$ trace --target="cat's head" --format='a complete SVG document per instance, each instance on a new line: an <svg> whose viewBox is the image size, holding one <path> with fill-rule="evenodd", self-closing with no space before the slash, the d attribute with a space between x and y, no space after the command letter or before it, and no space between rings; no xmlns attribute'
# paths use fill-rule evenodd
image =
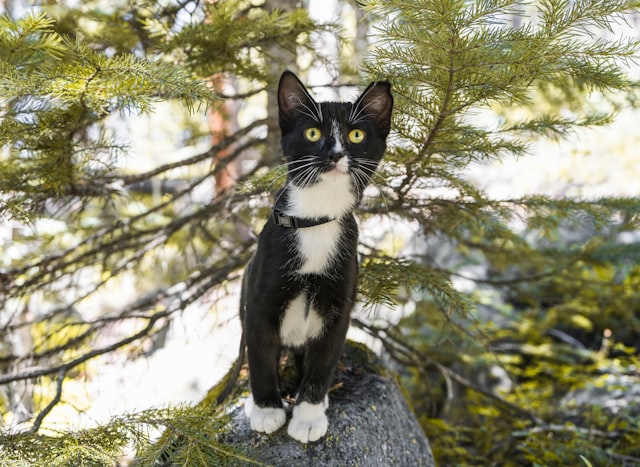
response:
<svg viewBox="0 0 640 467"><path fill-rule="evenodd" d="M278 90L279 120L282 136L282 145L288 168L289 182L301 188L311 186L334 174L338 176L347 174L351 179L351 184L359 197L366 186L381 159L386 148L386 138L390 131L393 100L388 82L376 82L369 85L354 103L334 102L316 102L302 83L292 72L285 71L281 77Z"/></svg>

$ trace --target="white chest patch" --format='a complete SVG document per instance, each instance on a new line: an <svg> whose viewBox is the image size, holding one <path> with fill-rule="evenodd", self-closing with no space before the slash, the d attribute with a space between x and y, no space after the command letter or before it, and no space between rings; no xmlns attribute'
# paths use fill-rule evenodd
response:
<svg viewBox="0 0 640 467"><path fill-rule="evenodd" d="M298 250L304 259L301 268L297 272L300 274L323 274L336 253L340 238L341 226L338 220L312 227L297 230L298 244Z"/></svg>
<svg viewBox="0 0 640 467"><path fill-rule="evenodd" d="M289 303L280 327L280 336L282 344L286 346L299 347L303 345L308 341L317 337L322 333L324 323L322 319L314 308L310 307L307 315L306 310L306 305L307 297L304 292Z"/></svg>

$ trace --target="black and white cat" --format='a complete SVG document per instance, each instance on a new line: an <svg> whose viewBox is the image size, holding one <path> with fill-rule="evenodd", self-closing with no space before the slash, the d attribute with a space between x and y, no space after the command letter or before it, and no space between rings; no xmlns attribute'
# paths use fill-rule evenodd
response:
<svg viewBox="0 0 640 467"><path fill-rule="evenodd" d="M316 102L294 74L286 70L281 77L278 90L279 120L282 136L281 141L288 169L286 185L278 194L270 217L259 236L257 251L245 270L241 302L241 313L247 350L252 394L245 403L245 412L250 419L252 430L271 434L285 424L286 416L278 383L279 353L286 347L293 349L300 381L288 434L303 443L315 441L326 434L328 423L325 411L328 406L327 394L343 347L356 294L358 229L353 213L385 150L393 103L389 82L376 82L368 86L355 103Z"/></svg>

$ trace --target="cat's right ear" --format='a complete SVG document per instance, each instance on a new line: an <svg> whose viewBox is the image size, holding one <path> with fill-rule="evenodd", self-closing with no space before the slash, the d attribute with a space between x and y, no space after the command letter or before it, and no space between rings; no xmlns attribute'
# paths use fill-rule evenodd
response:
<svg viewBox="0 0 640 467"><path fill-rule="evenodd" d="M278 100L280 125L283 130L289 128L300 114L309 116L319 123L322 123L322 114L319 106L295 74L287 70L282 75L279 83L278 92Z"/></svg>

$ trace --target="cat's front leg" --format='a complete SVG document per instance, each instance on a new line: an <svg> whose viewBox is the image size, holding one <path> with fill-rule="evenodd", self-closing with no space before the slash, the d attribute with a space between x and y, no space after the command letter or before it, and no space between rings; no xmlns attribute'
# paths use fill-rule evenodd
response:
<svg viewBox="0 0 640 467"><path fill-rule="evenodd" d="M247 336L247 349L249 368L250 384L252 393L245 402L245 414L250 420L251 428L255 431L263 432L269 434L276 431L286 423L286 413L283 407L278 384L278 366L280 351L280 346L274 330L269 328L267 324L249 312L245 320L245 332Z"/></svg>
<svg viewBox="0 0 640 467"><path fill-rule="evenodd" d="M292 438L304 443L317 441L325 435L328 429L328 419L325 412L329 405L328 392L344 343L349 321L349 313L344 313L338 322L326 330L324 336L307 344L307 349L305 353L304 372L291 419L287 431Z"/></svg>

